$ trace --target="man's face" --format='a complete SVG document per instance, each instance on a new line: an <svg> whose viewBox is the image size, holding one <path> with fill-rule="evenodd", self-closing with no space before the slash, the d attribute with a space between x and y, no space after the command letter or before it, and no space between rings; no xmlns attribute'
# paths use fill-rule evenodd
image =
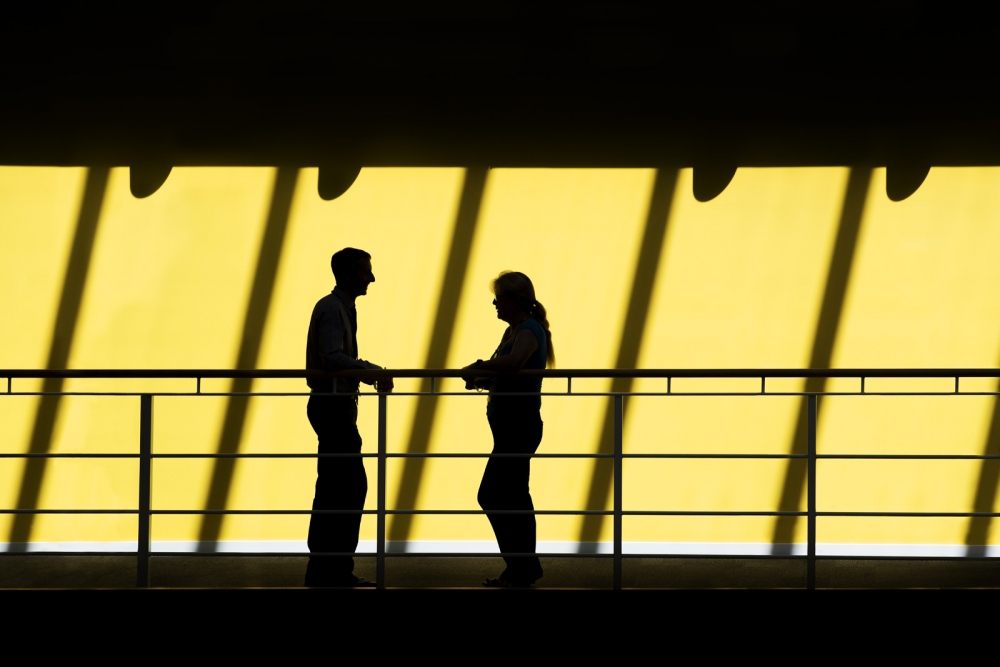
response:
<svg viewBox="0 0 1000 667"><path fill-rule="evenodd" d="M352 286L353 290L358 296L367 294L368 285L376 281L372 269L372 264L370 259L365 259L359 262L357 274Z"/></svg>

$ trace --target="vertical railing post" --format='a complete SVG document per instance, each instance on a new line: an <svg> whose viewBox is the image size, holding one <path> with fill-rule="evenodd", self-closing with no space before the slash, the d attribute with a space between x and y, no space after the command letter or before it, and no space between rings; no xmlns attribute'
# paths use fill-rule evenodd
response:
<svg viewBox="0 0 1000 667"><path fill-rule="evenodd" d="M150 529L151 476L152 422L152 395L144 394L141 396L140 425L139 462L138 534L137 551L137 587L149 587Z"/></svg>
<svg viewBox="0 0 1000 667"><path fill-rule="evenodd" d="M818 396L811 393L808 397L807 432L807 463L808 467L807 472L807 587L810 591L816 588L816 472L817 451L816 438Z"/></svg>
<svg viewBox="0 0 1000 667"><path fill-rule="evenodd" d="M622 465L623 399L623 395L617 393L614 397L614 493L613 550L613 588L620 591L622 587Z"/></svg>
<svg viewBox="0 0 1000 667"><path fill-rule="evenodd" d="M385 554L386 550L385 539L386 493L386 459L387 395L379 392L378 399L378 445L377 468L377 534L376 557L376 585L378 589L385 589Z"/></svg>

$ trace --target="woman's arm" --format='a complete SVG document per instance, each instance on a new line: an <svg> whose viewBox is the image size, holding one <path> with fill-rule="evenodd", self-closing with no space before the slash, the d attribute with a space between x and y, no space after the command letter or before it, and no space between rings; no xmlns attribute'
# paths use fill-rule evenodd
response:
<svg viewBox="0 0 1000 667"><path fill-rule="evenodd" d="M484 361L477 367L482 370L503 371L511 372L520 370L532 354L540 348L536 335L529 329L525 328L518 332L514 340L511 353L507 355Z"/></svg>
<svg viewBox="0 0 1000 667"><path fill-rule="evenodd" d="M537 338L533 332L528 329L522 329L516 336L510 354L483 361L478 361L463 368L463 370L470 369L477 369L506 372L512 372L520 370L524 365L529 357L538 349L539 345ZM466 380L466 389L485 388L488 384L489 380L485 379L462 378Z"/></svg>

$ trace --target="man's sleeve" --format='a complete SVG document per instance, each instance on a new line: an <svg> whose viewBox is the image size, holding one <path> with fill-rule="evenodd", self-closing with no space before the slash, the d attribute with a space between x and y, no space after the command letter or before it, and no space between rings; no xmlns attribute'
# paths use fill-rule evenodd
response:
<svg viewBox="0 0 1000 667"><path fill-rule="evenodd" d="M323 370L332 371L351 369L366 369L372 367L366 361L353 359L343 352L344 344L345 327L341 317L334 311L325 308L318 316L316 339L319 355L319 359Z"/></svg>

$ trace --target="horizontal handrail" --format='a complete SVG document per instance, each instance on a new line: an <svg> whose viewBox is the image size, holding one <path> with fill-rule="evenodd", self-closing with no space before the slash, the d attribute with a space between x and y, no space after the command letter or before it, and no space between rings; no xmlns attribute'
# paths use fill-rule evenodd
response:
<svg viewBox="0 0 1000 667"><path fill-rule="evenodd" d="M294 369L80 369L60 370L38 369L0 369L0 377L41 379L50 378L73 379L241 379L348 378L456 378L469 377L486 378L515 375L521 377L562 378L717 378L721 379L758 378L966 378L978 377L1000 378L1000 368L868 368L800 369L787 368L705 369L676 368L672 369L564 369L522 370L512 373L474 369L396 369L325 371Z"/></svg>
<svg viewBox="0 0 1000 667"><path fill-rule="evenodd" d="M603 453L515 453L468 452L446 453L388 453L384 454L370 453L165 453L148 455L153 459L262 459L299 458L304 459L327 458L444 458L463 458L612 459L616 455ZM628 459L807 459L809 454L669 453L665 454L643 453L623 453L620 458ZM1000 460L1000 455L944 454L816 454L815 459L906 460ZM96 459L109 458L137 459L142 455L134 453L0 453L0 458L89 458Z"/></svg>
<svg viewBox="0 0 1000 667"><path fill-rule="evenodd" d="M812 558L824 561L853 561L861 559L868 561L954 561L957 557L928 555L915 556L897 555L868 555L818 554L811 556L804 554L752 554L652 553L623 553L619 555L607 552L540 552L508 553L507 556L535 556L543 558L578 559L621 559L740 560L773 560L806 561ZM302 558L348 556L359 558L377 558L376 553L368 551L346 552L300 552L293 551L271 552L209 551L157 551L154 555L159 558ZM26 550L0 552L0 558L43 556L105 557L114 556L135 558L136 551L63 551ZM393 558L501 558L501 552L417 551L409 552L388 550L386 555ZM960 557L964 561L995 561L997 557L968 555Z"/></svg>
<svg viewBox="0 0 1000 667"><path fill-rule="evenodd" d="M431 509L419 510L385 509L383 513L389 515L479 515L492 514L515 515L588 516L613 516L618 513L624 516L728 516L735 517L758 516L796 516L843 517L960 518L981 517L1000 517L1000 512L946 512L866 511L818 511L814 512L787 510L623 510L617 512L613 510L459 510ZM148 514L155 515L324 515L378 515L381 510L325 510L303 509L294 510L268 509L197 510L193 509L151 509ZM143 512L138 509L0 509L0 514L60 514L93 515L112 514L135 515Z"/></svg>

